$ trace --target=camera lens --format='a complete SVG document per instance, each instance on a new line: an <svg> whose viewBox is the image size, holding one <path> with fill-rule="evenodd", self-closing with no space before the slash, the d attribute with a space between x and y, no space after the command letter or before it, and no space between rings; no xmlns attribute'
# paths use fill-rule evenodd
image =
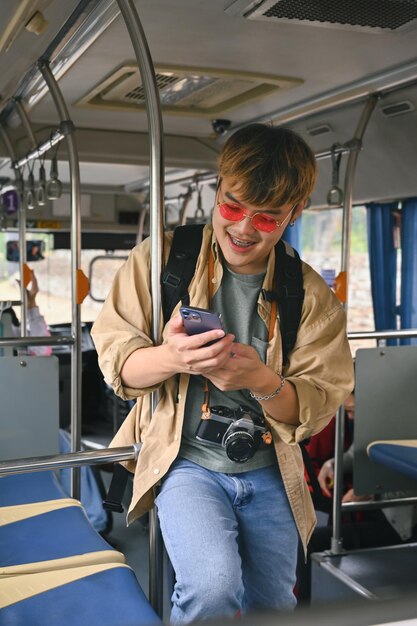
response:
<svg viewBox="0 0 417 626"><path fill-rule="evenodd" d="M239 463L245 462L254 456L257 447L251 434L245 431L235 431L226 437L224 444L227 456L233 461Z"/></svg>

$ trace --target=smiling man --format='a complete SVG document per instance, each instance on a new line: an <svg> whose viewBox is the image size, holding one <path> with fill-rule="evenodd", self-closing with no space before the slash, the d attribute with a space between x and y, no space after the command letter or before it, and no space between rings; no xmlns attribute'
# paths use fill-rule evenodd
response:
<svg viewBox="0 0 417 626"><path fill-rule="evenodd" d="M230 268L237 273L257 274L265 270L267 261L271 250L280 239L290 218L294 224L296 216L300 214L304 204L300 202L289 207L288 206L275 209L266 207L260 212L258 207L250 206L238 200L239 194L239 187L234 191L235 184L228 178L221 180L218 196L219 200L216 211L213 217L213 227L226 262Z"/></svg>
<svg viewBox="0 0 417 626"><path fill-rule="evenodd" d="M298 538L306 546L315 524L315 516L305 479L299 442L324 428L353 387L353 365L346 336L344 310L322 278L309 265L302 264L304 296L301 320L294 347L283 364L279 315L263 294L275 288L275 247L288 223L294 222L301 213L316 181L316 161L308 145L293 131L255 123L234 133L224 145L219 159L219 180L212 222L204 228L200 253L189 289L191 307L210 308L221 314L226 333L218 329L189 337L176 310L165 328L163 345L151 344L150 244L147 239L134 249L120 271L92 331L105 379L123 399L138 399L112 443L117 446L139 441L143 444L137 463L126 464L135 474L133 495L128 516L129 523L156 503L164 541L175 572L176 581L172 601L171 623L176 624L264 609L292 609L295 605L294 589ZM160 401L151 417L149 394L160 387ZM165 244L168 255L173 233L166 233Z"/></svg>

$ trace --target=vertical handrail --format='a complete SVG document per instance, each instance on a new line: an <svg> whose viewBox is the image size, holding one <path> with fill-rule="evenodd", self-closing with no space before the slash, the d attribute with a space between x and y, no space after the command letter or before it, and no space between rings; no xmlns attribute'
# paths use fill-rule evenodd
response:
<svg viewBox="0 0 417 626"><path fill-rule="evenodd" d="M80 200L80 179L79 162L74 132L67 132L66 137L68 150L70 173L71 203L71 290L72 318L71 331L75 341L71 346L71 452L79 451L81 444L81 415L82 411L81 400L82 389L81 366L81 313L80 306L77 302L77 272L81 265L81 223ZM72 125L64 99L48 63L45 59L41 59L38 64L39 69L48 87L56 108L61 123ZM71 495L75 498L80 499L81 482L79 468L71 468Z"/></svg>
<svg viewBox="0 0 417 626"><path fill-rule="evenodd" d="M19 243L20 248L19 259L19 268L21 280L20 287L21 312L20 317L21 328L20 331L22 337L25 337L27 325L27 297L26 290L23 283L23 266L26 261L26 216L25 214L26 208L23 197L24 189L24 183L21 171L14 165L16 161L16 154L13 145L7 132L3 125L0 125L0 132L4 143L8 152L15 175L16 186L19 196L18 215Z"/></svg>
<svg viewBox="0 0 417 626"><path fill-rule="evenodd" d="M27 203L24 194L24 187L22 183L22 188L21 199L19 209L19 218L18 222L19 234L19 261L20 283L20 297L21 301L20 322L20 333L21 337L27 336L27 297L26 286L24 280L24 267L27 261L26 238L26 217ZM32 149L36 148L36 140L29 118L22 102L20 99L14 99L14 104L30 142Z"/></svg>
<svg viewBox="0 0 417 626"><path fill-rule="evenodd" d="M341 525L341 503L343 495L343 462L344 440L344 407L339 407L336 416L335 441L334 470L333 511L333 529L331 541L331 551L335 554L339 554L343 551ZM349 155L345 173L343 210L342 233L341 270L348 275L350 256L351 228L353 193L353 185L355 176L359 150L351 150ZM361 146L364 134L377 101L377 96L371 96L366 102L356 129L353 141ZM348 310L348 277L346 283L346 299L344 306L346 314Z"/></svg>
<svg viewBox="0 0 417 626"><path fill-rule="evenodd" d="M160 285L160 278L162 267L164 203L164 156L162 119L160 102L154 68L144 32L137 13L133 0L117 0L122 15L131 39L141 76L144 91L150 138L150 230L151 252L151 284L152 306L152 335L155 346L160 343L161 302ZM162 574L163 570L163 548L158 519L154 508L151 513L150 526L149 598L150 602L158 614L162 616L163 608ZM155 391L151 397L151 414L154 413L158 400L158 395Z"/></svg>

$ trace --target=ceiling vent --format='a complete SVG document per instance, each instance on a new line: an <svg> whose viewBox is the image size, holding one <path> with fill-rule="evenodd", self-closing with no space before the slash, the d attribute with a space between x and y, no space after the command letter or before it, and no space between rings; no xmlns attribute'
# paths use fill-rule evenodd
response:
<svg viewBox="0 0 417 626"><path fill-rule="evenodd" d="M409 101L401 101L403 102L394 103L381 106L380 109L383 115L388 117L392 117L409 113L415 111L415 106Z"/></svg>
<svg viewBox="0 0 417 626"><path fill-rule="evenodd" d="M244 105L249 101L302 84L302 79L274 76L205 68L191 68L156 65L155 70L160 99L164 113L172 113L213 117L233 108ZM145 99L143 86L138 67L132 62L121 67L104 80L78 102L79 106L98 108L125 110L145 109Z"/></svg>
<svg viewBox="0 0 417 626"><path fill-rule="evenodd" d="M310 136L314 137L333 132L333 130L330 125L329 125L325 123L313 127L307 128L307 132Z"/></svg>
<svg viewBox="0 0 417 626"><path fill-rule="evenodd" d="M230 15L239 15L251 20L264 20L312 26L320 26L372 32L390 32L408 28L417 21L417 3L413 0L285 0L262 0L257 2L246 0L235 0L225 11Z"/></svg>

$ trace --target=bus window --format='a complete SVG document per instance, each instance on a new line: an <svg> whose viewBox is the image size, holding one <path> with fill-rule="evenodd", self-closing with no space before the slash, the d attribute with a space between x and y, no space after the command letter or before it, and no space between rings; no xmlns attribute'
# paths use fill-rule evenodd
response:
<svg viewBox="0 0 417 626"><path fill-rule="evenodd" d="M121 255L116 255L112 253L107 253L109 254L95 256L90 262L88 275L90 286L89 298L98 303L103 303L106 297L114 276L115 274L127 258L127 254Z"/></svg>
<svg viewBox="0 0 417 626"><path fill-rule="evenodd" d="M352 224L349 271L348 318L348 332L374 331L375 327L374 322L370 279L366 216L366 208L362 206L355 206L352 210ZM302 218L302 256L316 271L331 282L331 276L337 276L341 268L342 209L334 208L329 210L305 211ZM351 341L351 350L355 353L357 348L375 347L375 340Z"/></svg>
<svg viewBox="0 0 417 626"><path fill-rule="evenodd" d="M36 240L43 240L44 250L42 260L37 261L36 272L40 290L36 301L48 325L71 323L71 254L69 249L53 249L53 236L36 233ZM87 277L89 273L90 263L97 257L107 257L107 261L95 264L93 279L93 297L87 296L81 306L81 322L90 322L94 321L110 288L114 275L126 257L126 250L115 250L111 256L106 250L87 249L81 251L81 268ZM6 234L0 232L0 300L20 300L20 292L17 280L19 276L19 262L7 260L6 249Z"/></svg>

